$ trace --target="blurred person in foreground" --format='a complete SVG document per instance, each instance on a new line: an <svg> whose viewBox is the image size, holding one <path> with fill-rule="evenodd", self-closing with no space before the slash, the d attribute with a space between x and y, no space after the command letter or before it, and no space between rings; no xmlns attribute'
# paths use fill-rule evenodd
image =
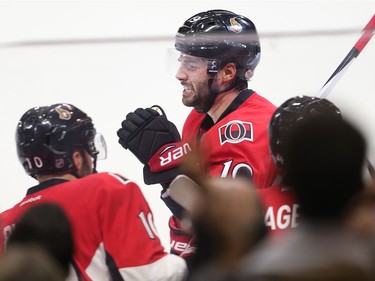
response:
<svg viewBox="0 0 375 281"><path fill-rule="evenodd" d="M222 278L231 271L240 260L243 253L250 250L259 240L249 233L261 233L261 223L254 223L254 219L250 219L249 214L256 214L264 218L263 231L267 230L271 237L278 237L281 233L298 226L299 218L298 210L299 206L292 189L284 184L279 184L263 189L255 189L250 181L222 179L206 180L199 187L195 186L195 190L201 190L206 192L195 193L192 200L187 196L179 196L175 199L195 216L194 225L197 235L197 255L194 260L199 274L194 274L194 278L201 278L203 274L210 272L212 281L215 272L213 264L216 268L217 277ZM285 145L291 131L301 122L312 116L327 115L331 117L341 119L341 114L338 108L328 100L307 96L296 96L285 101L274 113L269 124L270 146L274 162L282 170L284 163ZM241 245L243 251L241 256L238 251L235 260L231 254L237 247L224 250L225 245ZM175 192L177 179L171 183L171 196L176 197ZM232 261L231 265L223 263L220 259L221 254ZM185 201L198 200L199 204L190 206ZM265 213L261 212L260 205ZM228 228L232 231L223 231ZM258 195L260 201L256 202ZM238 223L242 218L242 224ZM244 239L240 240L241 234ZM201 209L198 213L196 209Z"/></svg>
<svg viewBox="0 0 375 281"><path fill-rule="evenodd" d="M374 280L374 235L359 232L348 226L348 213L358 209L352 203L365 191L364 170L366 162L366 141L362 133L352 124L347 120L333 116L321 115L308 118L296 126L290 133L285 146L283 173L283 184L292 188L296 199L300 206L299 212L300 218L299 227L288 233L283 234L277 239L267 239L263 241L246 257L239 268L238 275L231 280Z"/></svg>
<svg viewBox="0 0 375 281"><path fill-rule="evenodd" d="M320 116L320 115L340 119L342 118L340 110L329 100L312 96L300 95L288 99L279 106L272 116L268 127L270 138L270 148L273 160L280 169L282 178L283 174L286 144L292 130L299 124L309 118ZM262 203L265 214L265 222L269 234L273 237L277 237L282 233L298 227L300 219L299 209L300 207L299 203L296 199L292 188L280 180L280 183L263 189L256 189Z"/></svg>
<svg viewBox="0 0 375 281"><path fill-rule="evenodd" d="M0 257L0 280L3 281L66 281L66 275L64 271L61 267L40 245L33 244L22 245L14 244L9 247L7 254Z"/></svg>
<svg viewBox="0 0 375 281"><path fill-rule="evenodd" d="M196 254L190 258L191 266L188 277L188 281L209 280L224 280L233 273L238 264L250 250L266 236L266 228L264 222L264 215L254 186L250 180L241 177L233 178L207 177L195 163L200 156L193 152L187 156L183 166L184 175L179 175L170 185L170 196L185 208L186 214L182 222L184 229L195 234L196 241Z"/></svg>
<svg viewBox="0 0 375 281"><path fill-rule="evenodd" d="M28 246L37 246L42 250L43 250L59 265L60 265L66 278L69 274L69 268L73 261L72 259L74 250L72 233L70 221L61 207L57 204L45 202L31 207L24 213L17 223L17 225L7 241L7 250L4 254L9 254L9 249L16 246L20 248Z"/></svg>
<svg viewBox="0 0 375 281"><path fill-rule="evenodd" d="M187 270L185 261L181 258L167 253L162 246L153 223L153 214L138 185L132 181L118 174L108 172L96 173L96 159L107 154L104 139L97 133L91 118L85 113L73 105L64 103L52 104L54 105L34 107L25 112L18 123L16 130L16 141L18 157L27 174L36 179L38 184L28 189L25 197L12 208L3 212L0 218L2 224L0 252L4 252L8 240L22 215L31 207L39 203L51 202L59 205L67 215L71 223L74 243L74 253L71 273L68 280L184 280Z"/></svg>

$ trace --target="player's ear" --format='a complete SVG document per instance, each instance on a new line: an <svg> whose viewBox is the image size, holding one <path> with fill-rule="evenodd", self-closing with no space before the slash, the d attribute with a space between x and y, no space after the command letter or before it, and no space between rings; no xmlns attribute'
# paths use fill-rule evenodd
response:
<svg viewBox="0 0 375 281"><path fill-rule="evenodd" d="M74 150L72 156L73 163L77 171L79 171L82 167L84 161L83 156L78 150Z"/></svg>
<svg viewBox="0 0 375 281"><path fill-rule="evenodd" d="M222 69L223 71L223 81L225 81L225 82L233 80L236 76L237 69L234 63L229 63Z"/></svg>

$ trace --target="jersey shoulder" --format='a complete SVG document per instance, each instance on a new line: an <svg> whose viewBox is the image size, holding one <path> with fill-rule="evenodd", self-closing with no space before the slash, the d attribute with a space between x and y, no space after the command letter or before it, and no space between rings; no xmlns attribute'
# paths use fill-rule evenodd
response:
<svg viewBox="0 0 375 281"><path fill-rule="evenodd" d="M74 185L79 186L83 188L87 187L94 186L97 188L117 187L130 186L138 186L135 182L121 175L121 174L109 172L99 172L101 173L97 173L89 175L75 181L72 181L65 184L70 185Z"/></svg>
<svg viewBox="0 0 375 281"><path fill-rule="evenodd" d="M286 187L282 185L276 185L265 188L259 189L256 190L260 199L265 205L271 205L277 203L275 202L293 203L296 201L295 198L293 191L289 188Z"/></svg>
<svg viewBox="0 0 375 281"><path fill-rule="evenodd" d="M239 108L240 111L246 111L253 114L256 113L260 116L265 115L265 116L269 116L274 113L274 112L277 108L277 106L276 106L267 99L264 97L254 92L249 98L244 101L244 102Z"/></svg>
<svg viewBox="0 0 375 281"><path fill-rule="evenodd" d="M276 109L278 107L275 105L269 100L263 96L259 95L257 92L253 92L253 93L247 100L247 102L250 102L256 104L260 106L268 107L272 109Z"/></svg>
<svg viewBox="0 0 375 281"><path fill-rule="evenodd" d="M192 125L196 124L200 124L206 116L206 114L200 113L199 113L194 109L193 108L187 117L185 121L184 127L190 127Z"/></svg>

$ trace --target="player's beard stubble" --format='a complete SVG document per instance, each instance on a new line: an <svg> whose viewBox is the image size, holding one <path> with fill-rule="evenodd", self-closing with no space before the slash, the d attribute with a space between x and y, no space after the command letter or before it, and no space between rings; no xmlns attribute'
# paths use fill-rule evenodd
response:
<svg viewBox="0 0 375 281"><path fill-rule="evenodd" d="M204 110L210 98L211 92L208 86L208 83L198 82L193 84L195 85L191 85L191 89L189 90L193 93L192 94L188 95L184 93L182 97L182 102L185 106L190 107L194 107L196 111L200 113L204 113L205 111Z"/></svg>

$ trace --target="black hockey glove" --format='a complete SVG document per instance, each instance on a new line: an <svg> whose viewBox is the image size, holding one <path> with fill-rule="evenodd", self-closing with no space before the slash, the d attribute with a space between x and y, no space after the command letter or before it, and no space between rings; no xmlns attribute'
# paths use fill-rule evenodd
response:
<svg viewBox="0 0 375 281"><path fill-rule="evenodd" d="M125 149L129 149L138 159L141 163L145 165L143 171L145 184L149 184L164 183L172 181L179 173L179 166L156 167L156 163L161 161L152 160L150 164L155 165L155 167L150 167L149 163L151 158L154 159L159 158L157 154L162 153L160 150L164 145L170 149L178 147L181 142L181 137L175 125L168 120L162 109L158 106L154 106L151 108L139 108L132 112L127 114L126 119L122 121L122 127L116 132L119 138L119 142ZM161 114L153 108L157 108L163 113Z"/></svg>

